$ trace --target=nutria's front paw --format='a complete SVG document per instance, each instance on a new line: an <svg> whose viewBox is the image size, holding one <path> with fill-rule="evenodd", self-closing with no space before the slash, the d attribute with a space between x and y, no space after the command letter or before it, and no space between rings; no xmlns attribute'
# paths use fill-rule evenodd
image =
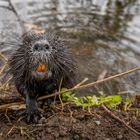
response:
<svg viewBox="0 0 140 140"><path fill-rule="evenodd" d="M39 112L37 108L30 108L29 110L29 107L26 111L27 115L27 122L28 124L33 123L38 123L38 121L39 121L41 117L41 113Z"/></svg>

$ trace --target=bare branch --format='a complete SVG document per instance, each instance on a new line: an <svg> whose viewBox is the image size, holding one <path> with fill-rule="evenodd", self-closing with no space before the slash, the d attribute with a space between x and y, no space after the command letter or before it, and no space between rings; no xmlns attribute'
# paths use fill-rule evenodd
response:
<svg viewBox="0 0 140 140"><path fill-rule="evenodd" d="M106 106L102 105L102 108L111 116L116 120L122 124L127 128L133 132L134 133L140 136L140 132L137 131L127 124L126 123L125 121L121 119L108 109Z"/></svg>

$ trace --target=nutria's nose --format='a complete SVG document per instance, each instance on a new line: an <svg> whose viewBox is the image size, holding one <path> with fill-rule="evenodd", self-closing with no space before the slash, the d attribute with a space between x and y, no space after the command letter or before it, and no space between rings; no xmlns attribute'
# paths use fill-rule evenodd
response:
<svg viewBox="0 0 140 140"><path fill-rule="evenodd" d="M40 44L38 43L34 45L33 50L36 51L45 51L49 49L49 45L47 44Z"/></svg>

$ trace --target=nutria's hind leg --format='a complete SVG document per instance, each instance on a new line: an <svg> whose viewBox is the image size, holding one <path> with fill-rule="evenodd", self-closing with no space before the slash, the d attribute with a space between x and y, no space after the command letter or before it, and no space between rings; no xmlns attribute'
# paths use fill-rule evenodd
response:
<svg viewBox="0 0 140 140"><path fill-rule="evenodd" d="M27 95L26 93L26 109L27 119L27 123L38 123L39 119L41 118L41 114L38 109L37 102L36 98L31 96L29 96L29 92Z"/></svg>

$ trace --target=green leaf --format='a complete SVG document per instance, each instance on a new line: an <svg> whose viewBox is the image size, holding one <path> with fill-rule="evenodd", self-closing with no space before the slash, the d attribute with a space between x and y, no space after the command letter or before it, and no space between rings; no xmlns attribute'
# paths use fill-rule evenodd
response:
<svg viewBox="0 0 140 140"><path fill-rule="evenodd" d="M73 92L70 91L66 91L67 90L66 88L62 88L61 91L65 91L67 92L64 92L62 95L62 100L65 101L72 101L73 99L74 97L75 99L75 95L71 93Z"/></svg>
<svg viewBox="0 0 140 140"><path fill-rule="evenodd" d="M129 97L126 97L124 105L124 109L125 111L129 109L132 105L132 102Z"/></svg>
<svg viewBox="0 0 140 140"><path fill-rule="evenodd" d="M94 106L98 106L104 104L111 108L116 108L122 101L122 100L121 96L117 95L114 95L105 97L104 95L99 97L95 96L96 95L92 96L81 97L79 98L74 95L76 94L74 94L70 91L66 91L66 92L62 94L62 100L64 101L73 102L78 106L82 106L83 108L87 108L89 109ZM125 107L125 110L128 104L129 106L129 101L127 99ZM66 88L62 88L61 91L63 91L67 90Z"/></svg>
<svg viewBox="0 0 140 140"><path fill-rule="evenodd" d="M112 96L102 97L100 99L100 103L103 104L104 104L111 108L116 108L122 101L122 100L121 96L117 95Z"/></svg>
<svg viewBox="0 0 140 140"><path fill-rule="evenodd" d="M84 104L83 98L81 97L82 98L78 98L74 101L77 106L83 106Z"/></svg>
<svg viewBox="0 0 140 140"><path fill-rule="evenodd" d="M98 98L99 97L93 96L94 97L88 96L87 95L84 99L86 100L90 107L91 106L99 105Z"/></svg>

